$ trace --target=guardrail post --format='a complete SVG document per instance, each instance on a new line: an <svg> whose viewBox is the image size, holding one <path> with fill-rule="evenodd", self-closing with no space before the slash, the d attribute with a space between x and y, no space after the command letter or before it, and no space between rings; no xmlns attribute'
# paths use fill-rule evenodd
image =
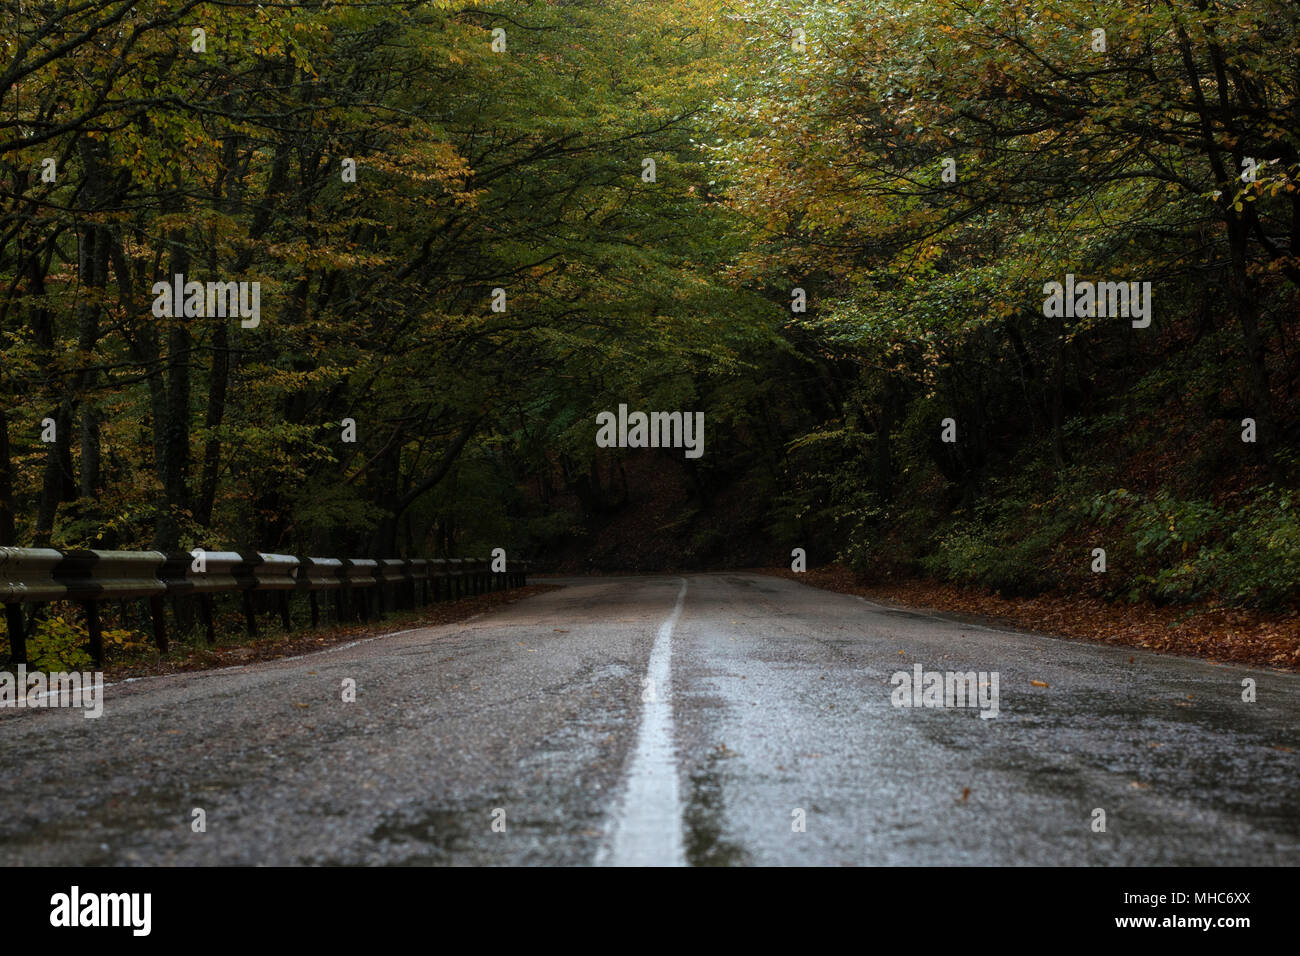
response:
<svg viewBox="0 0 1300 956"><path fill-rule="evenodd" d="M242 567L243 559L238 553L210 550L205 547L200 547L188 552L180 551L169 554L159 574L173 600L179 622L183 598L196 598L199 617L207 644L214 645L216 641L214 614L214 595L242 590L243 583L235 577L235 568Z"/></svg>
<svg viewBox="0 0 1300 956"><path fill-rule="evenodd" d="M349 583L348 588L349 616L351 620L359 620L363 622L369 622L369 596L363 588L355 588Z"/></svg>
<svg viewBox="0 0 1300 956"><path fill-rule="evenodd" d="M200 615L205 628L206 641L210 645L214 645L216 640L214 618L214 598L209 594L202 594L199 603Z"/></svg>
<svg viewBox="0 0 1300 956"><path fill-rule="evenodd" d="M400 559L377 559L375 570L378 594L381 608L388 611L398 611L404 606L407 575L406 562Z"/></svg>
<svg viewBox="0 0 1300 956"><path fill-rule="evenodd" d="M407 561L412 577L410 588L411 598L411 608L429 605L429 578L431 571L430 563L427 559L418 558Z"/></svg>
<svg viewBox="0 0 1300 956"><path fill-rule="evenodd" d="M92 659L97 667L103 665L103 646L99 610L100 601L116 599L122 601L156 597L165 593L166 587L156 576L166 559L163 554L155 551L121 551L76 550L62 553L62 559L53 570L54 579L65 586L67 598L81 604L85 610Z"/></svg>
<svg viewBox="0 0 1300 956"><path fill-rule="evenodd" d="M100 623L98 602L93 600L81 602L85 614L89 636L89 650L92 661L96 668L102 667L103 661L103 651L102 632Z"/></svg>
<svg viewBox="0 0 1300 956"><path fill-rule="evenodd" d="M154 633L155 642L160 652L166 652L168 648L168 640L162 595L150 596L149 601Z"/></svg>
<svg viewBox="0 0 1300 956"><path fill-rule="evenodd" d="M362 622L368 622L370 618L370 606L373 596L367 592L377 587L375 572L378 563L371 559L359 559L355 558L342 561L344 569L341 576L348 591L348 599L352 614L359 615Z"/></svg>
<svg viewBox="0 0 1300 956"><path fill-rule="evenodd" d="M371 590L372 610L376 621L383 621L386 609L385 590L382 567L376 558L375 566L372 572L376 580Z"/></svg>
<svg viewBox="0 0 1300 956"><path fill-rule="evenodd" d="M63 555L57 550L46 548L28 548L0 547L0 600L5 604L11 656L15 664L28 662L26 638L30 626L20 604L64 599L67 592L67 586L54 578L53 570L63 561Z"/></svg>
<svg viewBox="0 0 1300 956"><path fill-rule="evenodd" d="M246 635L251 638L257 637L259 633L253 591L256 587L256 568L262 561L260 554L255 552L236 552L241 560L230 569L242 590L241 601L245 619Z"/></svg>
<svg viewBox="0 0 1300 956"><path fill-rule="evenodd" d="M16 603L6 603L5 612L7 628L12 660L14 664L24 664L28 663L26 643L26 625L21 605Z"/></svg>
<svg viewBox="0 0 1300 956"><path fill-rule="evenodd" d="M432 595L434 602L440 602L447 599L447 565L444 559L429 559L428 564Z"/></svg>
<svg viewBox="0 0 1300 956"><path fill-rule="evenodd" d="M251 590L247 589L242 592L242 602L246 625L246 631L249 637L256 637L258 632L253 599Z"/></svg>
<svg viewBox="0 0 1300 956"><path fill-rule="evenodd" d="M187 551L169 552L157 575L166 587L166 593L172 597L173 616L178 623L183 620L182 615L181 598L194 592L195 586L188 576L193 555ZM154 623L155 642L162 653L168 649L168 639L164 608L163 595L150 599L150 608Z"/></svg>
<svg viewBox="0 0 1300 956"><path fill-rule="evenodd" d="M245 614L250 636L257 634L254 610L253 592L279 591L284 592L295 588L294 576L300 563L294 556L257 552L240 553L241 562L232 568L232 572L245 594ZM263 603L268 609L278 605L282 624L289 630L288 604L287 597L282 595L277 601Z"/></svg>
<svg viewBox="0 0 1300 956"><path fill-rule="evenodd" d="M412 610L419 605L418 578L423 569L424 562L406 558L403 562L403 592L406 609Z"/></svg>
<svg viewBox="0 0 1300 956"><path fill-rule="evenodd" d="M448 563L451 576L451 584L453 600L456 600L464 596L465 590L465 582L464 563L462 559L448 559Z"/></svg>
<svg viewBox="0 0 1300 956"><path fill-rule="evenodd" d="M336 594L336 604L338 608L338 620L342 621L341 594L346 582L346 562L336 559L304 556L299 558L296 573L296 590L306 590L308 594L313 629L319 626L320 617L318 591L323 590L334 590Z"/></svg>

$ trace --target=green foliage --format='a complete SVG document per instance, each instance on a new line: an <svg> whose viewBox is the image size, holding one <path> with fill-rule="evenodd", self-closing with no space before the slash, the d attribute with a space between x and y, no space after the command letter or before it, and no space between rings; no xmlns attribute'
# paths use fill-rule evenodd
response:
<svg viewBox="0 0 1300 956"><path fill-rule="evenodd" d="M796 284L808 292L809 311L791 316L784 335L827 384L793 434L828 440L776 508L779 534L822 532L855 567L872 572L916 566L947 579L1020 593L1054 587L1178 600L1210 595L1236 602L1280 605L1300 595L1289 554L1290 518L1264 486L1297 478L1296 405L1276 384L1295 377L1297 263L1285 246L1246 238L1267 224L1288 236L1300 183L1300 144L1277 108L1297 106L1293 75L1296 8L1279 0L1227 6L1174 2L1153 7L1061 0L1032 5L935 2L811 3L795 14L775 0L745 2L747 57L731 93L712 112L729 203L744 214L755 235L732 272L783 303ZM1137 331L1123 317L1044 317L1043 286L1070 273L1082 279L1152 280L1156 311L1151 328ZM1165 493L1119 542L1096 532L1105 515L1084 505L1129 479ZM1268 185L1241 186L1241 155L1276 157L1263 168ZM1224 432L1246 416L1260 421L1260 443L1246 446ZM1111 559L1107 575L1089 574L1087 555L1104 543ZM808 33L807 53L791 50L792 24ZM1107 51L1091 49L1093 25L1107 29ZM940 422L956 421L957 442L940 442ZM952 159L955 179L939 175ZM1250 564L1262 552L1274 563Z"/></svg>
<svg viewBox="0 0 1300 956"><path fill-rule="evenodd" d="M529 510L512 491L523 474L582 471L593 457L593 412L640 395L689 402L703 385L740 376L775 338L761 298L721 282L727 261L745 244L743 224L710 193L698 117L720 88L736 30L714 0L688 0L671 8L626 0L496 5L464 0L265 6L115 0L22 17L5 36L6 82L22 80L0 156L9 190L0 207L0 334L4 349L0 391L10 428L15 538L23 543L174 548L191 541L386 553L427 543L457 552L512 538L511 522ZM260 282L262 323L251 329L228 317L152 315L152 284L179 271L191 279ZM40 53L58 37L71 42L71 57L43 64ZM35 424L56 417L62 442L42 444ZM48 184L33 173L46 155L58 158L58 180ZM207 30L207 53L190 50L189 28ZM657 182L640 180L644 157L658 162ZM505 313L488 308L495 287L508 292ZM493 27L507 29L507 51L491 50ZM357 423L355 444L339 437L345 417ZM356 162L356 182L343 180L344 160Z"/></svg>
<svg viewBox="0 0 1300 956"><path fill-rule="evenodd" d="M1085 469L1073 469L1057 475L1050 485L1044 486L1041 471L1027 469L1009 480L991 480L975 516L967 517L959 511L935 533L919 563L929 573L957 583L981 586L1010 595L1029 595L1064 585L1078 585L1067 569L1082 562L1084 555L1062 555L1066 543L1080 527L1081 510L1077 505L1079 488L1089 480Z"/></svg>
<svg viewBox="0 0 1300 956"><path fill-rule="evenodd" d="M57 611L37 619L27 638L29 668L50 671L90 670L93 664L87 649L88 635L84 622ZM123 628L103 628L102 638L106 656L112 657L114 651L134 651L149 646L129 629Z"/></svg>
<svg viewBox="0 0 1300 956"><path fill-rule="evenodd" d="M803 546L815 564L835 555L861 571L915 570L1007 591L1076 587L1122 595L1280 605L1296 596L1292 487L1300 466L1294 394L1297 294L1296 4L1277 0L1224 4L1060 0L1023 4L737 0L611 0L255 5L176 0L112 1L20 12L1 40L12 110L0 140L0 400L7 437L0 533L16 542L98 547L228 545L333 553L561 549L627 506L630 452L594 447L594 414L618 406L706 411L711 444L704 460L664 467L686 498L675 516L656 515L652 534L674 538L684 559L725 562L752 533L779 556ZM1043 316L1042 286L1065 276L1154 281L1157 318L1145 331L1113 318ZM174 273L262 283L262 324L250 329L225 316L153 316L151 284ZM1111 560L1107 576L1083 570L1102 530ZM1259 419L1260 442L1246 447L1227 432L1246 416ZM1257 183L1239 181L1242 156L1261 160ZM209 51L190 51L189 28L204 23ZM1104 55L1089 48L1094 23L1109 31ZM39 440L46 417L58 422L59 442ZM794 287L807 292L808 312L790 311ZM955 444L938 438L945 417L958 424ZM508 31L507 52L489 46L496 25ZM56 181L38 175L44 158L57 158ZM656 160L657 182L641 180L643 159Z"/></svg>
<svg viewBox="0 0 1300 956"><path fill-rule="evenodd" d="M1009 595L1037 593L1050 587L1050 580L1042 571L1056 541L1049 528L1038 528L1028 534L1012 534L1005 524L990 526L972 522L958 522L936 538L933 551L922 560L922 567L940 578L962 584L983 586Z"/></svg>
<svg viewBox="0 0 1300 956"><path fill-rule="evenodd" d="M1252 493L1231 510L1206 500L1182 500L1162 491L1149 497L1120 489L1093 499L1091 511L1104 525L1120 528L1131 537L1132 549L1140 570L1132 575L1130 596L1172 600L1216 600L1221 602L1269 608L1282 607L1295 598L1300 574L1300 495L1270 485Z"/></svg>

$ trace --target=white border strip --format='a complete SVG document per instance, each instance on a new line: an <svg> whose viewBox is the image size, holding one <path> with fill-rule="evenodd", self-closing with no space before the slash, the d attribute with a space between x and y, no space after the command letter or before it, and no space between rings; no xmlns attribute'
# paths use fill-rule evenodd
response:
<svg viewBox="0 0 1300 956"><path fill-rule="evenodd" d="M621 809L612 825L611 836L598 855L596 864L610 866L685 866L685 859L671 697L671 640L674 627L682 612L688 583L683 577L673 612L660 626L651 651L644 687L652 690L644 700L636 747L627 774L627 782Z"/></svg>

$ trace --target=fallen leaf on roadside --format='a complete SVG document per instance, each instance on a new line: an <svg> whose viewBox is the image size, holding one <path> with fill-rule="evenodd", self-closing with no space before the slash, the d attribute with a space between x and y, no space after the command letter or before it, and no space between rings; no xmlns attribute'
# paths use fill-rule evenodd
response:
<svg viewBox="0 0 1300 956"><path fill-rule="evenodd" d="M865 584L848 567L836 565L796 575L799 582L897 605L980 614L1049 633L1112 644L1142 647L1165 653L1188 654L1223 662L1300 669L1300 615L1286 611L1233 610L1211 604L1198 607L1190 618L1183 607L1159 607L1147 602L1114 604L1094 598L1047 594L1034 597L1007 598L981 589L918 579L903 579ZM784 569L764 572L793 579L796 573ZM1135 654L1128 663L1136 664Z"/></svg>

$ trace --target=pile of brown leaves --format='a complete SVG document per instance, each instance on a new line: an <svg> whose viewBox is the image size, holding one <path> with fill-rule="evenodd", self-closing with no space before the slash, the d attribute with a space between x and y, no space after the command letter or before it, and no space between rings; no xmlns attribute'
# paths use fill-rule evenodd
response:
<svg viewBox="0 0 1300 956"><path fill-rule="evenodd" d="M797 574L786 569L761 569L816 587L863 596L879 602L977 616L993 622L1052 635L1205 658L1214 661L1300 671L1300 613L1270 613L1206 605L1163 607L1146 602L1122 605L1091 597L1052 594L1028 598L1006 598L980 589L916 579L862 582L848 568L833 565Z"/></svg>

